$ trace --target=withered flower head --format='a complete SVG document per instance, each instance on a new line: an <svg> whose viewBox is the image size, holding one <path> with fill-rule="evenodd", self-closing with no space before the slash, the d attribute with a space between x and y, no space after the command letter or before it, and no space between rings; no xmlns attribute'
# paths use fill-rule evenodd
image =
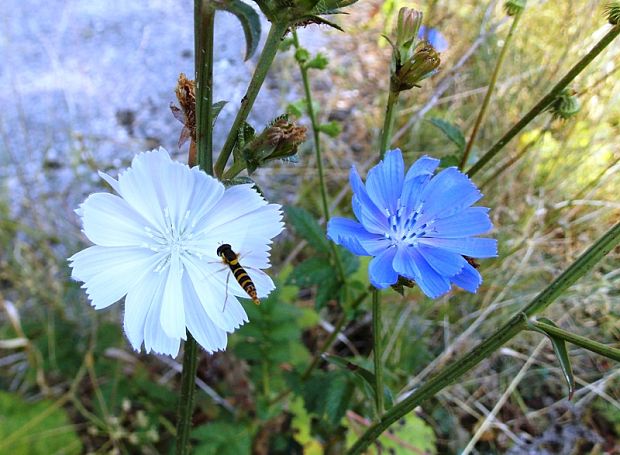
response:
<svg viewBox="0 0 620 455"><path fill-rule="evenodd" d="M178 100L181 107L180 108L171 103L170 108L175 118L185 125L179 137L178 147L180 148L189 138L194 144L196 139L196 114L195 109L196 105L195 92L195 85L194 81L187 78L184 73L180 73L175 91Z"/></svg>

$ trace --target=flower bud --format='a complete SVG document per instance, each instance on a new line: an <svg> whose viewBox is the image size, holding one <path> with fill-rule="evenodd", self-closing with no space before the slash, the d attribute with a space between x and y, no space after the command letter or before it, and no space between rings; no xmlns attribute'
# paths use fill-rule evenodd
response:
<svg viewBox="0 0 620 455"><path fill-rule="evenodd" d="M396 68L391 77L391 91L398 92L408 90L418 85L418 83L436 73L440 63L440 56L429 42L423 41L417 45L414 55L401 66Z"/></svg>
<svg viewBox="0 0 620 455"><path fill-rule="evenodd" d="M266 162L272 160L289 158L296 154L298 146L306 140L306 127L299 126L289 120L287 115L282 115L274 120L261 134L257 136L244 147L243 153L247 166L248 172L251 173Z"/></svg>
<svg viewBox="0 0 620 455"><path fill-rule="evenodd" d="M508 16L514 16L521 12L526 7L527 0L507 0L504 6L505 11Z"/></svg>
<svg viewBox="0 0 620 455"><path fill-rule="evenodd" d="M576 91L566 87L549 107L548 109L552 114L554 118L565 120L575 115L580 111L581 105L579 100L576 95Z"/></svg>
<svg viewBox="0 0 620 455"><path fill-rule="evenodd" d="M404 7L399 10L396 28L396 39L395 46L401 54L403 58L406 58L409 50L413 45L418 36L419 31L422 21L423 13L414 9Z"/></svg>
<svg viewBox="0 0 620 455"><path fill-rule="evenodd" d="M605 5L605 11L608 20L611 25L618 25L620 22L620 1L611 1Z"/></svg>

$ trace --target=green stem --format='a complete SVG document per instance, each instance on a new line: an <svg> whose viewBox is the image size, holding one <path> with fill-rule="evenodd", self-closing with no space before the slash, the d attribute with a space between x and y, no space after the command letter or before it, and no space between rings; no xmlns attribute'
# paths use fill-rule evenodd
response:
<svg viewBox="0 0 620 455"><path fill-rule="evenodd" d="M459 168L462 170L467 162L474 143L490 102L498 77L502 65L515 32L518 23L524 9L521 9L514 17L511 27L499 55L481 107L473 128L470 138L467 144L460 163Z"/></svg>
<svg viewBox="0 0 620 455"><path fill-rule="evenodd" d="M195 387L195 380L197 368L197 344L188 330L187 335L187 339L184 344L183 368L182 372L181 389L181 393L178 407L177 418L176 455L185 455L190 453L189 446L189 437L191 429L191 419L193 412L193 407Z"/></svg>
<svg viewBox="0 0 620 455"><path fill-rule="evenodd" d="M212 92L213 70L213 35L215 11L204 5L202 0L194 0L195 65L196 79L198 83L196 89L196 103L197 123L196 146L198 153L198 161L200 168L209 174L213 175L212 162ZM192 426L191 419L193 411L197 365L197 344L191 333L187 331L187 339L184 344L184 350L181 389L177 412L177 422L176 455L185 455L190 452L189 443L189 437ZM205 110L204 103L208 104Z"/></svg>
<svg viewBox="0 0 620 455"><path fill-rule="evenodd" d="M399 95L399 92L390 90L389 92L384 121L381 137L380 148L380 159L383 159L385 153L389 147L391 142L392 134L395 118L395 110Z"/></svg>
<svg viewBox="0 0 620 455"><path fill-rule="evenodd" d="M246 168L246 164L244 161L238 160L237 160L225 171L222 177L223 180L230 179L234 178L236 176Z"/></svg>
<svg viewBox="0 0 620 455"><path fill-rule="evenodd" d="M374 289L372 293L373 345L374 373L375 379L375 387L376 391L375 395L376 413L378 417L383 414L384 406L384 396L382 358L382 347L381 324L381 306L379 290Z"/></svg>
<svg viewBox="0 0 620 455"><path fill-rule="evenodd" d="M370 426L349 451L349 454L360 454L393 423L397 421L425 400L432 397L441 390L449 385L466 373L528 326L528 318L548 307L557 297L595 265L599 260L620 243L620 222L609 230L594 244L587 250L542 292L498 330L468 353L464 357L453 362L410 395L385 413L378 422Z"/></svg>
<svg viewBox="0 0 620 455"><path fill-rule="evenodd" d="M251 80L245 95L242 99L240 108L237 114L226 139L225 143L215 164L215 176L222 177L227 162L231 154L237 138L238 131L246 120L278 50L282 38L288 27L287 22L274 22L271 26L267 38Z"/></svg>
<svg viewBox="0 0 620 455"><path fill-rule="evenodd" d="M466 173L471 177L479 171L511 140L533 120L538 115L546 109L559 95L562 90L570 83L620 34L620 26L615 26L578 62L569 71L537 104L492 146L490 150L475 163Z"/></svg>
<svg viewBox="0 0 620 455"><path fill-rule="evenodd" d="M298 62L303 82L307 112L311 122L319 181L319 185L325 222L327 224L330 218L329 209L322 158L322 153L320 143L320 134L319 125L313 105L308 73L308 69L300 62ZM330 242L330 246L334 262L336 266L341 282L344 284L346 280L343 264L337 251L335 243ZM296 31L292 33L295 49L300 49L300 45ZM343 300L347 301L347 288L345 284L343 289L344 293Z"/></svg>
<svg viewBox="0 0 620 455"><path fill-rule="evenodd" d="M540 321L532 321L531 325L549 334L562 339L583 348L619 362L620 362L620 350L612 347L569 332L557 327L545 323Z"/></svg>
<svg viewBox="0 0 620 455"><path fill-rule="evenodd" d="M197 58L197 72L196 79L198 83L196 87L196 142L198 162L199 166L209 174L213 175L213 145L212 141L213 115L213 62L215 10L203 4L200 14L200 40L196 48Z"/></svg>

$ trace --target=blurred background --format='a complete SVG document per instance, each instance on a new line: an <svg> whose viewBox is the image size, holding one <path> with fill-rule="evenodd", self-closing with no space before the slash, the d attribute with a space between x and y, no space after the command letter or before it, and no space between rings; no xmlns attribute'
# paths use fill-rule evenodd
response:
<svg viewBox="0 0 620 455"><path fill-rule="evenodd" d="M121 333L122 304L96 314L69 275L66 258L85 246L74 210L89 192L109 191L96 174L99 169L114 175L138 152L163 146L180 160L187 160L187 150L176 147L182 125L174 119L169 108L180 71L193 78L193 3L168 0L115 1L3 0L0 22L0 349L0 453L168 453L172 449L180 364L178 360L133 352ZM442 366L458 358L542 289L620 217L620 85L618 81L620 42L614 42L571 85L582 109L564 121L546 113L539 116L474 179L486 195L481 204L490 207L501 257L481 264L485 283L477 296L458 292L432 302L415 291L385 298L386 381L398 399ZM346 33L312 25L298 31L302 45L329 58L327 70L311 72L311 84L321 122L338 122L341 133L321 136L333 211L347 215L350 199L346 189L349 168L354 162L363 174L374 162L389 80L390 49L384 38L400 5L425 10L425 24L440 31L448 42L439 73L402 97L393 142L404 151L408 164L424 153L441 158L455 153L456 147L430 120L448 122L469 136L511 21L498 1L460 1L386 2L367 0L346 9L351 14L335 17ZM538 334L524 333L459 382L441 392L395 428L391 438L380 439L387 453L460 453L470 443L473 453L620 453L620 368L609 360L569 345L578 390L571 401L551 345ZM311 284L286 280L294 266L312 254L291 228L275 241L273 264L283 290L273 303L274 319L288 328L279 340L242 330L231 336L228 352L200 358L195 440L200 453L337 453L367 425L368 400L358 391L332 397L343 412L320 411L291 398L276 412L268 406L261 370L272 372L272 394L286 389L290 372L302 367L331 332L340 310ZM555 84L608 30L602 1L530 1L518 27L471 157L472 164ZM620 252L616 249L544 314L569 331L617 346L620 341ZM245 46L242 28L234 16L218 11L215 35L215 97L228 101L216 126L215 149L221 146L253 70L254 61L243 62ZM321 213L312 143L300 147L298 163L279 163L254 175L270 201L303 207L317 216ZM290 50L278 55L249 120L256 129L298 104L304 94L299 69ZM370 303L366 301L347 322L332 352L366 361L371 348ZM270 327L262 314L249 313L255 327ZM258 339L262 350L273 355L262 357L247 349ZM322 364L318 371L328 379L331 367ZM366 281L364 261L355 275ZM298 122L310 125L304 114Z"/></svg>

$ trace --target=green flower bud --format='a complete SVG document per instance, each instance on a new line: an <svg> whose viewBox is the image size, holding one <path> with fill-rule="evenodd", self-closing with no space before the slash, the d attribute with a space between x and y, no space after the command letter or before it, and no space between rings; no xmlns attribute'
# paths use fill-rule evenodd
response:
<svg viewBox="0 0 620 455"><path fill-rule="evenodd" d="M614 26L620 24L620 1L611 1L605 5L605 12L607 16L608 22Z"/></svg>
<svg viewBox="0 0 620 455"><path fill-rule="evenodd" d="M391 91L398 92L408 90L414 87L419 86L419 82L435 74L440 64L440 56L429 42L423 41L418 44L412 57L394 71L391 78Z"/></svg>
<svg viewBox="0 0 620 455"><path fill-rule="evenodd" d="M406 58L409 50L412 48L418 36L419 30L422 23L423 13L414 9L404 7L399 10L396 28L395 32L396 36L395 46L401 54L402 57Z"/></svg>
<svg viewBox="0 0 620 455"><path fill-rule="evenodd" d="M522 11L526 7L527 0L507 0L504 6L505 11L508 16L514 16Z"/></svg>
<svg viewBox="0 0 620 455"><path fill-rule="evenodd" d="M581 108L581 104L576 95L576 91L566 87L547 110L551 112L554 118L565 120L577 114Z"/></svg>
<svg viewBox="0 0 620 455"><path fill-rule="evenodd" d="M274 120L272 123L246 145L243 150L243 155L247 165L248 172L251 173L268 161L276 159L284 159L289 158L296 154L299 145L306 140L306 127L299 126L289 120L287 115L282 115Z"/></svg>

